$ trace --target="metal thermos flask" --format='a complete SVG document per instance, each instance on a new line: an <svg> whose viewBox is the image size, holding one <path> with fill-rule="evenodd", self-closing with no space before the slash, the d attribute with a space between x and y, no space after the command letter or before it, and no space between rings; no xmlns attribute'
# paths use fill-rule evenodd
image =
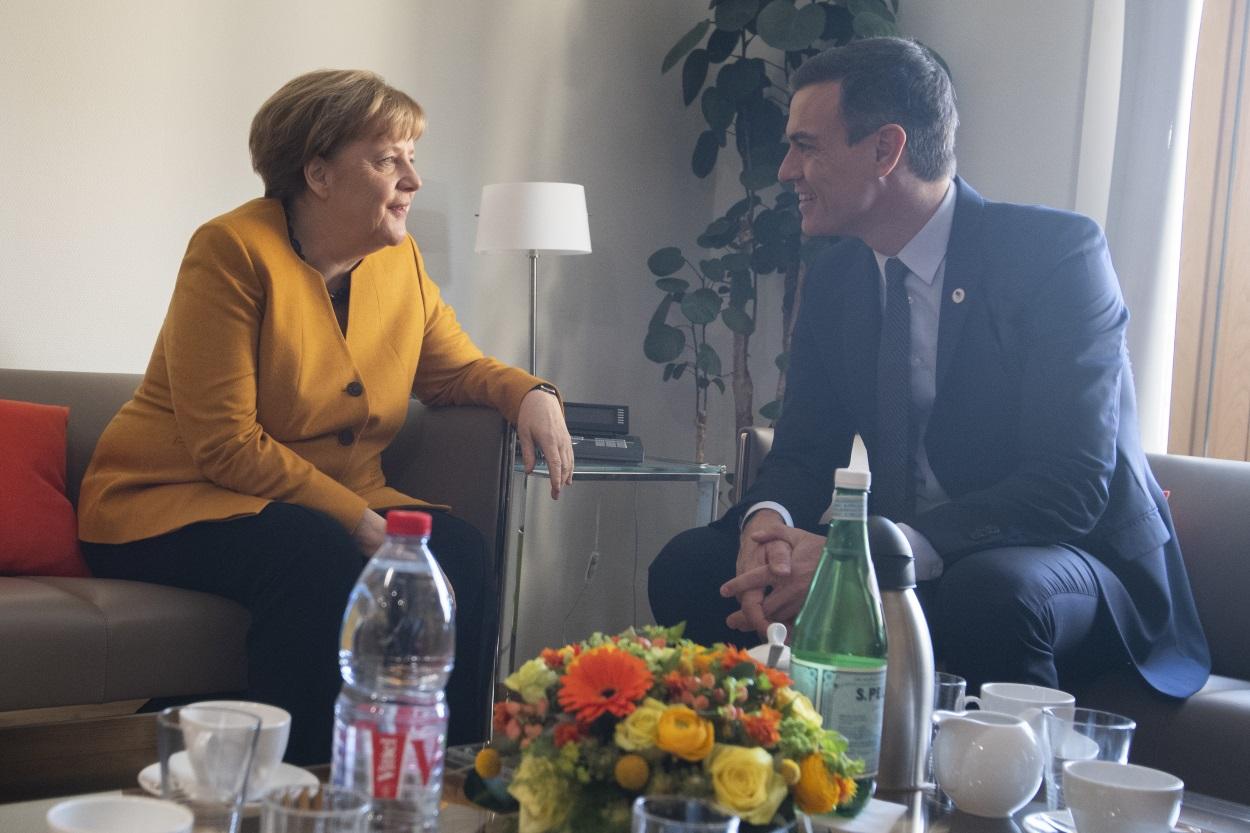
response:
<svg viewBox="0 0 1250 833"><path fill-rule="evenodd" d="M934 694L934 657L927 623L914 590L916 584L914 558L908 541L895 524L884 517L870 516L867 523L870 551L877 578L885 621L887 644L887 674L877 787L882 791L915 790L924 785L931 733L931 722Z"/></svg>

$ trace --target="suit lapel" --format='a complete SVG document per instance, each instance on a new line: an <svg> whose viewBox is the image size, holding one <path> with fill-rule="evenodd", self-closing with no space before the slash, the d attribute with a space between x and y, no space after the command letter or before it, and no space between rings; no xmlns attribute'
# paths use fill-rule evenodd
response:
<svg viewBox="0 0 1250 833"><path fill-rule="evenodd" d="M983 265L981 261L979 244L981 213L984 206L984 200L958 176L954 181L957 188L955 212L945 263L937 349L936 390L940 396L943 381L953 360L968 312L972 305L981 303Z"/></svg>
<svg viewBox="0 0 1250 833"><path fill-rule="evenodd" d="M876 373L881 321L881 276L871 249L865 245L860 247L860 255L848 265L841 315L841 330L843 337L840 356L836 357L849 384L847 390L854 393L850 400L861 404L862 429L875 427L877 381Z"/></svg>

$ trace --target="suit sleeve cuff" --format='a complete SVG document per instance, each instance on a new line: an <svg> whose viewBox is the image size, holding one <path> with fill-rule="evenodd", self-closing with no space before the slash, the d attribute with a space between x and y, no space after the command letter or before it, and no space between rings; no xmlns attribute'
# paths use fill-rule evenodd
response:
<svg viewBox="0 0 1250 833"><path fill-rule="evenodd" d="M786 525L790 527L794 526L792 517L786 508L780 504L772 501L764 501L751 505L743 515L739 525L740 530L744 527L749 519L755 512L765 509L770 509L778 513L781 517Z"/></svg>

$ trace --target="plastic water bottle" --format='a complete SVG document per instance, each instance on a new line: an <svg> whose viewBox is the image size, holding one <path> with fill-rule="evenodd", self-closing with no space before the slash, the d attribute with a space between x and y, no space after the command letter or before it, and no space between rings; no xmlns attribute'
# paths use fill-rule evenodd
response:
<svg viewBox="0 0 1250 833"><path fill-rule="evenodd" d="M425 512L391 511L387 518L387 540L362 571L349 600L341 630L339 660L344 684L336 704L331 781L336 785L356 789L373 796L372 831L391 833L435 830L441 793L448 714L443 690L454 663L454 595L427 546L433 519Z"/></svg>

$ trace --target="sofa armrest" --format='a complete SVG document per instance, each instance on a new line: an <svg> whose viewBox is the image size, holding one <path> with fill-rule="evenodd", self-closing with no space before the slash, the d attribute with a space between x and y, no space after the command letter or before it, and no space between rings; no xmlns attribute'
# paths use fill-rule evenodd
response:
<svg viewBox="0 0 1250 833"><path fill-rule="evenodd" d="M407 422L382 456L383 468L388 484L405 493L431 502L449 504L453 514L470 523L483 534L497 563L503 557L506 530L506 511L515 440L513 429L503 416L491 408L474 406L426 407L415 399L411 401Z"/></svg>

